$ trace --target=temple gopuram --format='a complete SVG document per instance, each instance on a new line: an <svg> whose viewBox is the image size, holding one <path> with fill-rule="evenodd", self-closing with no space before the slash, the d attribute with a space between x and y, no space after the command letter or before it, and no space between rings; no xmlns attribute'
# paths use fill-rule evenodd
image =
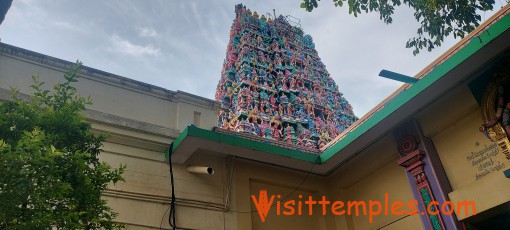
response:
<svg viewBox="0 0 510 230"><path fill-rule="evenodd" d="M222 103L218 118L218 127L227 130L256 135L265 138L314 149L323 147L357 119L352 110L351 106L338 90L338 86L330 76L318 55L311 36L305 35L300 27L293 25L282 15L274 19L252 12L240 3L235 9L236 17L231 27L230 38L220 80L217 87L216 100Z"/></svg>

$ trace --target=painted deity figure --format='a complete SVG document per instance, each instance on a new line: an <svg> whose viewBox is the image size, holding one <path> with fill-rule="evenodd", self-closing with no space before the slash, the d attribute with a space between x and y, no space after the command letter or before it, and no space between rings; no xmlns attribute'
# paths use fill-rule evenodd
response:
<svg viewBox="0 0 510 230"><path fill-rule="evenodd" d="M240 124L239 124L237 129L236 130L236 131L243 132L248 132L248 133L252 132L252 125L245 119L247 118L243 118L240 120Z"/></svg>
<svg viewBox="0 0 510 230"><path fill-rule="evenodd" d="M314 114L313 107L312 103L310 101L306 101L305 105L307 114L309 115L313 115Z"/></svg>
<svg viewBox="0 0 510 230"><path fill-rule="evenodd" d="M281 103L286 104L290 103L289 102L289 98L283 93L282 94L280 97L280 99Z"/></svg>
<svg viewBox="0 0 510 230"><path fill-rule="evenodd" d="M268 79L266 80L270 81L274 81L275 80L275 76L271 73L268 74Z"/></svg>
<svg viewBox="0 0 510 230"><path fill-rule="evenodd" d="M263 130L265 130L264 137L271 139L273 139L271 135L271 127L268 123Z"/></svg>
<svg viewBox="0 0 510 230"><path fill-rule="evenodd" d="M311 141L305 140L305 147L310 148L315 148L315 144Z"/></svg>
<svg viewBox="0 0 510 230"><path fill-rule="evenodd" d="M281 90L286 91L290 90L289 89L286 82L286 78L284 77L282 80L282 86Z"/></svg>
<svg viewBox="0 0 510 230"><path fill-rule="evenodd" d="M258 135L260 135L260 128L258 123L256 122L252 122L254 123L250 123L252 124L253 134Z"/></svg>
<svg viewBox="0 0 510 230"><path fill-rule="evenodd" d="M238 94L238 102L239 108L246 108L247 104L246 97L242 94Z"/></svg>
<svg viewBox="0 0 510 230"><path fill-rule="evenodd" d="M264 81L261 87L264 89L268 90L269 88L269 86L267 82L268 81Z"/></svg>
<svg viewBox="0 0 510 230"><path fill-rule="evenodd" d="M280 105L279 103L278 108L278 114L280 115L284 115L284 109L281 103Z"/></svg>
<svg viewBox="0 0 510 230"><path fill-rule="evenodd" d="M303 136L302 135L298 137L296 142L296 146L297 145L303 146L304 145L303 142Z"/></svg>
<svg viewBox="0 0 510 230"><path fill-rule="evenodd" d="M278 127L278 124L276 123L274 123L272 127L271 135L273 139L280 141L282 139L282 135L281 131Z"/></svg>
<svg viewBox="0 0 510 230"><path fill-rule="evenodd" d="M273 109L273 110L277 110L278 108L276 102L277 104L277 101L276 96L272 96L270 99L271 105Z"/></svg>
<svg viewBox="0 0 510 230"><path fill-rule="evenodd" d="M236 130L239 123L237 118L235 117L233 113L231 113L230 116L230 121L228 126L228 130L232 131Z"/></svg>
<svg viewBox="0 0 510 230"><path fill-rule="evenodd" d="M298 97L292 92L290 92L290 96L289 101L291 103L295 103L295 102L300 100L299 97Z"/></svg>
<svg viewBox="0 0 510 230"><path fill-rule="evenodd" d="M290 90L294 90L293 91L297 90L296 85L297 87L297 80L296 78L292 78L291 82L290 83Z"/></svg>
<svg viewBox="0 0 510 230"><path fill-rule="evenodd" d="M260 48L262 48L263 42L263 40L261 36L257 36L257 46Z"/></svg>
<svg viewBox="0 0 510 230"><path fill-rule="evenodd" d="M261 118L260 117L258 114L259 114L258 106L253 106L255 107L251 110L250 111L248 115L248 118L251 119L253 120L251 121L255 121Z"/></svg>
<svg viewBox="0 0 510 230"><path fill-rule="evenodd" d="M251 98L255 101L253 102L258 103L260 93L259 95L259 93L257 89L258 88L253 87L252 92L252 96Z"/></svg>
<svg viewBox="0 0 510 230"><path fill-rule="evenodd" d="M228 120L227 119L223 119L220 127L226 129L230 129Z"/></svg>
<svg viewBox="0 0 510 230"><path fill-rule="evenodd" d="M233 52L229 52L228 59L228 61L230 65L234 64L237 59L237 55Z"/></svg>
<svg viewBox="0 0 510 230"><path fill-rule="evenodd" d="M266 19L264 15L263 14L259 20L259 24L261 29L261 32L265 35L267 35L268 31L268 25L266 21Z"/></svg>
<svg viewBox="0 0 510 230"><path fill-rule="evenodd" d="M295 66L297 66L297 64L298 56L297 51L295 52L294 53L291 58L291 64Z"/></svg>
<svg viewBox="0 0 510 230"><path fill-rule="evenodd" d="M283 68L282 61L282 60L279 53L277 54L276 55L276 67L281 69Z"/></svg>
<svg viewBox="0 0 510 230"><path fill-rule="evenodd" d="M285 141L288 143L294 143L296 138L295 136L295 132L294 127L287 123L287 127L286 125L284 132L285 134Z"/></svg>
<svg viewBox="0 0 510 230"><path fill-rule="evenodd" d="M291 116L292 114L293 116L293 109L291 104L287 104L287 115Z"/></svg>
<svg viewBox="0 0 510 230"><path fill-rule="evenodd" d="M266 101L265 104L265 108L264 113L268 115L268 116L272 116L273 115L273 111L275 110L273 110L269 101Z"/></svg>
<svg viewBox="0 0 510 230"><path fill-rule="evenodd" d="M259 94L259 98L260 97L262 102L264 102L268 100L268 95L265 90L261 90ZM264 82L265 85L268 85L266 84L268 83Z"/></svg>
<svg viewBox="0 0 510 230"><path fill-rule="evenodd" d="M271 45L273 53L274 52L280 52L279 45L277 41L275 39Z"/></svg>
<svg viewBox="0 0 510 230"><path fill-rule="evenodd" d="M266 63L266 59L262 51L260 51L258 52L259 64L263 64Z"/></svg>

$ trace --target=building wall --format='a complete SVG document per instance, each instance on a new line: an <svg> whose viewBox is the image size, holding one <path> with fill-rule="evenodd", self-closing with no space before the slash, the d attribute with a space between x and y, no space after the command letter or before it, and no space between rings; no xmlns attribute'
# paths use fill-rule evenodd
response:
<svg viewBox="0 0 510 230"><path fill-rule="evenodd" d="M425 135L431 138L439 156L453 190L448 196L455 206L459 201L474 201L476 205L476 213L480 213L510 201L510 195L507 191L510 187L507 178L503 175L503 171L510 168L510 164L497 144L492 142L478 130L483 123L480 106L474 97L468 86L464 84L457 87L428 107L417 117ZM462 220L474 215L470 208L470 212L456 210L457 218Z"/></svg>
<svg viewBox="0 0 510 230"><path fill-rule="evenodd" d="M126 163L125 181L112 186L103 194L109 203L119 214L117 221L124 223L130 229L160 229L161 223L164 228L168 228L168 211L171 191L168 161L165 158L165 152L168 146L179 134L184 127L194 123L199 127L209 129L216 125L217 105L214 101L185 93L167 90L90 68L84 67L80 73L80 78L76 86L80 95L92 98L94 104L88 107L85 115L92 125L94 131L109 134L109 138L105 143L100 158L115 167ZM185 165L176 165L174 170L176 183L175 191L178 198L178 207L177 224L197 229L225 229L224 213L210 206L214 204L220 208L224 204L224 158L203 156L199 159L189 160L191 164L215 166L216 172L214 176L193 175L185 171ZM23 95L32 93L30 86L33 82L31 76L36 75L49 89L55 82L64 81L63 74L70 63L22 49L0 44L0 101L10 100L10 87L18 88ZM200 118L197 123L194 113L200 113ZM199 217L200 221L189 217Z"/></svg>
<svg viewBox="0 0 510 230"><path fill-rule="evenodd" d="M267 165L246 160L238 159L235 166L235 196L232 210L237 211L237 229L334 229L333 221L322 215L320 210L315 207L311 216L308 213L308 209L303 203L302 215L299 215L297 209L293 215L283 215L283 203L281 206L282 213L278 216L277 211L276 201L279 200L283 202L289 200L303 201L310 195L317 199L318 196L327 195L326 186L322 177L309 174ZM275 195L274 203L270 210L264 223L261 220L251 199L251 195L259 196L261 190L267 190L268 195ZM280 200L275 196L280 195Z"/></svg>
<svg viewBox="0 0 510 230"><path fill-rule="evenodd" d="M420 219L417 215L395 215L391 214L391 205L395 202L402 201L405 209L407 204L414 199L404 168L398 166L396 162L398 158L397 146L391 134L384 137L377 142L369 146L331 176L329 183L330 187L330 192L334 195L335 199L347 201L364 201L367 206L367 215L352 215L341 218L335 218L337 229L406 229L421 229L422 225ZM383 205L381 214L375 215L377 208L375 203L373 207L374 213L371 223L369 219L369 201L379 202ZM384 214L384 203L386 199L386 194L388 194L388 214Z"/></svg>
<svg viewBox="0 0 510 230"><path fill-rule="evenodd" d="M80 73L80 79L76 86L80 95L92 97L94 104L84 112L94 131L109 134L109 138L105 143L100 158L115 167L121 164L126 164L125 181L110 186L104 195L111 207L119 213L116 220L125 224L130 229L149 229L170 228L168 221L168 212L171 190L168 160L164 159L166 148L180 133L187 126L193 124L205 129L210 129L216 125L218 105L213 101L179 91L175 92L148 85L85 67ZM239 159L235 160L205 150L192 156L185 165L174 165L175 189L177 200L177 209L176 221L178 226L193 229L274 229L275 225L282 228L291 227L295 229L316 229L317 224L323 229L335 229L333 222L322 216L316 215L311 219L295 216L284 218L270 217L265 225L261 223L250 198L250 194L257 194L259 189L267 189L271 192L286 194L295 187L301 187L293 194L325 194L324 178L317 176L311 176L290 170ZM0 96L2 101L9 100L9 87L19 88L22 94L31 94L32 75L36 75L49 87L59 81L63 81L63 74L70 63L17 48L0 46ZM187 173L186 165L206 165L214 168L216 172L213 176ZM230 177L232 177L232 185L228 187ZM305 182L301 183L306 176Z"/></svg>
<svg viewBox="0 0 510 230"><path fill-rule="evenodd" d="M195 229L270 229L281 228L304 229L372 229L393 223L387 227L397 229L409 226L420 226L418 216L406 217L400 220L394 215L377 215L370 224L367 216L333 216L329 211L326 216L322 215L320 207L316 206L312 216L305 215L308 209L303 209L304 215L276 216L276 208L271 209L266 222L262 223L250 196L259 194L260 190L267 190L269 194L281 195L283 203L287 199L304 200L298 197L311 195L317 200L324 195L330 200L359 201L377 200L382 202L386 193L390 195L390 202L398 200L407 203L412 197L404 170L396 165L396 145L391 137L387 136L369 147L330 177L311 175L297 171L241 159L233 159L204 150L199 154L194 154L187 164L214 166L216 172L214 176L189 174L185 169L186 165L175 165L175 191L177 199L177 226ZM109 133L110 137L104 144L104 151L100 157L114 166L126 164L125 181L109 187L104 195L110 204L119 214L118 221L133 229L142 228L169 228L168 220L169 197L171 193L169 166L164 157L165 149L187 125L194 124L202 128L209 129L216 125L217 104L213 101L178 91L174 92L89 68L84 68L80 73L81 78L77 85L79 93L83 96L91 96L95 104L87 108L86 115L95 131ZM8 100L8 87L15 87L25 94L30 94L31 76L35 74L49 87L54 83L63 80L63 74L68 64L60 60L15 48L2 46L0 56L0 80L2 100ZM372 160L374 155L379 156L378 160Z"/></svg>
<svg viewBox="0 0 510 230"><path fill-rule="evenodd" d="M176 203L176 221L178 226L193 229L376 229L394 221L387 229L404 229L410 226L421 226L418 217L412 216L397 220L395 216L385 215L374 217L373 223L368 223L368 217L333 216L329 211L324 217L320 206L315 206L312 217L308 215L308 209L304 206L302 215L276 216L276 206L269 212L266 222L262 223L250 195L258 195L261 190L267 190L269 194L281 195L282 202L291 199L304 201L310 194L317 200L324 195L330 200L384 200L384 193L390 194L390 201L401 200L405 202L412 197L404 170L396 165L396 145L390 135L369 146L369 147L330 176L321 176L239 158L229 157L205 150L196 153L183 165L174 165ZM187 125L194 124L207 130L216 125L218 104L213 101L179 91L175 92L86 67L80 72L80 79L77 85L80 96L90 96L95 103L84 112L96 132L109 134L100 158L115 167L126 163L125 181L110 186L104 194L109 203L119 214L117 221L125 223L128 229L168 229L168 211L171 191L169 165L164 153L169 145ZM54 82L63 81L63 74L69 63L60 60L10 46L0 45L0 101L9 100L8 87L18 87L23 94L30 94L31 76L35 74L50 87ZM187 165L208 165L215 169L215 175L201 175L188 173L185 169Z"/></svg>

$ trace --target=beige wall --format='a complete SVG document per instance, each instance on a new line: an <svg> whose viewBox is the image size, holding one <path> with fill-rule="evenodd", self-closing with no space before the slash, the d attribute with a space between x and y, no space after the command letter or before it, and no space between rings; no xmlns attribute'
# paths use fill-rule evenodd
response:
<svg viewBox="0 0 510 230"><path fill-rule="evenodd" d="M404 168L398 166L396 162L398 158L397 149L395 142L392 135L388 135L377 142L369 146L347 164L342 166L330 179L329 183L330 187L330 192L334 195L335 199L347 201L364 201L368 210L370 200L375 202L378 201L384 206L386 194L388 194L388 203L390 208L393 202L402 201L406 207L408 203L414 199ZM371 224L368 215L361 215L357 217L353 215L342 218L335 218L337 229L347 229L351 230L356 229L421 229L422 225L419 217L416 215L409 216L405 215L392 215L390 209L387 215L383 213L374 216ZM374 204L374 210L377 210Z"/></svg>
<svg viewBox="0 0 510 230"><path fill-rule="evenodd" d="M397 219L393 216L377 216L371 225L365 216L359 217L333 216L329 211L326 216L322 215L321 207L316 205L312 216L307 215L308 209L304 206L302 216L276 216L276 207L272 208L265 223L261 222L250 196L259 194L260 190L265 189L271 194L279 194L287 199L305 200L309 194L316 200L325 195L329 200L384 200L384 193L390 194L390 201L397 200L407 201L412 198L404 170L396 165L395 142L388 136L369 147L340 170L329 176L321 176L238 158L231 158L204 150L197 152L183 165L174 165L175 183L175 192L177 199L177 226L198 229L374 229ZM90 95L95 103L85 113L95 132L109 133L110 137L105 143L100 158L115 167L126 163L125 181L112 186L103 194L109 203L119 214L117 221L124 223L130 229L150 229L169 228L167 220L171 190L168 160L165 160L164 153L167 147L185 127L196 122L196 114L200 114L199 128L211 129L215 124L218 104L213 101L178 91L174 92L88 68L85 68L77 85L80 94L84 96ZM30 94L31 75L36 74L49 85L63 79L64 62L55 59L24 53L14 54L0 51L0 100L8 100L7 90L10 86L20 88L22 93ZM215 175L200 175L188 173L185 169L187 165L207 165L215 168ZM405 218L390 225L387 229L404 229L410 226L421 226L416 216ZM371 159L371 155L378 155L378 160Z"/></svg>
<svg viewBox="0 0 510 230"><path fill-rule="evenodd" d="M492 142L480 132L479 127L483 124L480 108L472 93L466 85L460 85L418 115L418 119L425 135L431 138L437 151L453 191L448 194L451 201L456 205L463 201L474 201L476 206L476 212L480 213L503 203L510 201L510 196L507 191L510 187L508 180L503 174L504 170L510 168L510 163L506 158L497 144ZM470 208L470 212L455 210L459 221L474 215Z"/></svg>
<svg viewBox="0 0 510 230"><path fill-rule="evenodd" d="M77 86L78 92L83 96L90 96L94 104L88 108L92 110L97 110L106 113L153 124L170 128L176 128L176 113L177 103L169 100L163 99L162 95L141 91L140 89L129 87L122 85L122 80L108 82L102 79L107 77L98 77L82 74ZM32 90L29 86L33 84L31 75L37 75L40 81L45 82L46 88L51 88L54 83L64 81L63 74L63 69L19 59L15 57L2 55L0 62L0 84L3 88L14 87L20 89L22 93L30 94ZM161 114L167 114L167 116L161 116Z"/></svg>
<svg viewBox="0 0 510 230"><path fill-rule="evenodd" d="M159 229L161 221L163 227L168 228L168 204L171 191L169 169L168 162L164 160L164 156L160 153L122 146L117 146L111 143L106 143L105 152L101 155L102 159L114 165L121 163L127 164L125 175L126 181L110 187L105 195L114 209L120 213L117 220L134 227L155 228ZM174 165L175 193L177 200L177 211L176 220L177 226L195 229L224 229L224 225L233 225L224 221L226 213L220 210L224 204L225 190L225 162L220 158L202 154L200 159L191 159L189 164L212 166L215 170L215 175L190 174L185 169L185 165Z"/></svg>
<svg viewBox="0 0 510 230"><path fill-rule="evenodd" d="M171 190L170 183L169 166L164 153L167 147L187 125L194 123L193 116L195 110L201 114L199 127L210 128L216 124L216 110L219 106L213 101L182 92L174 92L88 68L84 68L80 73L80 79L76 86L80 95L92 97L94 104L87 108L86 116L92 123L93 130L97 132L109 133L109 138L105 143L100 158L115 167L121 164L128 165L124 174L125 181L112 186L103 194L109 203L119 214L117 221L124 223L130 229L159 229L162 222L163 228L169 228L167 217ZM189 164L213 166L217 173L213 176L195 175L187 172L184 165L176 165L174 170L178 213L177 218L177 225L198 229L225 229L225 213L217 209L224 206L225 178L225 164L224 157L209 157L203 153L199 159L190 159ZM8 53L0 52L0 100L9 100L9 87L15 87L25 94L31 94L32 75L38 75L40 81L46 82L46 87L51 87L54 83L64 81L65 63L55 59L38 59L37 55L32 57L30 53L19 53L15 55Z"/></svg>
<svg viewBox="0 0 510 230"><path fill-rule="evenodd" d="M317 207L310 217L308 214L308 208L303 206L302 216L298 216L296 204L296 215L283 215L277 216L276 212L277 206L272 206L265 222L263 224L250 197L252 195L259 197L260 190L267 190L269 195L280 195L281 199L275 198L275 205L277 200L284 201L291 200L302 201L306 198L299 198L299 195L307 198L311 194L316 200L318 196L326 195L329 198L326 187L325 180L323 177L267 165L246 160L238 159L235 165L235 201L231 209L243 212L237 214L237 225L238 229L311 229L335 229L332 219L324 216ZM250 210L250 214L245 212Z"/></svg>
<svg viewBox="0 0 510 230"><path fill-rule="evenodd" d="M187 125L194 124L202 128L209 129L216 125L218 105L213 101L182 92L165 91L145 85L136 85L133 81L120 77L93 74L88 70L82 72L77 87L80 95L93 97L94 105L87 108L86 114L96 132L109 133L109 138L105 143L100 158L115 167L121 164L126 164L125 181L112 186L103 194L109 203L119 214L117 221L124 223L130 229L149 229L170 228L168 224L168 211L171 191L169 169L164 153L167 147ZM249 196L260 188L265 188L275 192L286 194L296 186L302 187L295 192L306 194L311 191L316 194L325 192L323 179L313 175L301 185L300 183L306 174L243 160L227 160L226 156L222 156L209 152L203 151L193 155L184 165L174 165L175 189L177 200L177 210L176 221L178 226L194 229L274 229L274 226L291 227L298 229L312 229L318 224L324 229L334 229L332 220L328 224L325 217L318 215L312 220L304 219L300 217L280 218L273 217L268 220L269 224L261 224L256 213L237 213L236 210L255 210ZM9 87L19 88L22 93L30 94L31 75L36 74L49 86L56 82L63 80L64 69L58 67L37 62L13 55L0 53L0 83L3 94L3 100L8 100L6 93ZM187 165L206 165L215 168L215 175L189 174L185 169ZM228 181L230 174L235 176L227 199ZM197 125L195 113L199 114L200 120ZM228 205L231 211L224 211Z"/></svg>

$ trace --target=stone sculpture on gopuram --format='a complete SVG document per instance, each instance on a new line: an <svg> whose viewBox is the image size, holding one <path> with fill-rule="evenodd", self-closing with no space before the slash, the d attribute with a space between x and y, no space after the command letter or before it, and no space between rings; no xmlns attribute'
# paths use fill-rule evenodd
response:
<svg viewBox="0 0 510 230"><path fill-rule="evenodd" d="M220 80L217 87L216 99L221 105L218 121L218 127L228 130L251 134L270 139L314 149L321 148L329 142L357 120L350 105L338 90L338 86L330 76L318 55L312 37L304 34L300 27L291 25L287 19L281 15L275 19L252 12L240 3L235 9L236 17L231 27L230 38Z"/></svg>

